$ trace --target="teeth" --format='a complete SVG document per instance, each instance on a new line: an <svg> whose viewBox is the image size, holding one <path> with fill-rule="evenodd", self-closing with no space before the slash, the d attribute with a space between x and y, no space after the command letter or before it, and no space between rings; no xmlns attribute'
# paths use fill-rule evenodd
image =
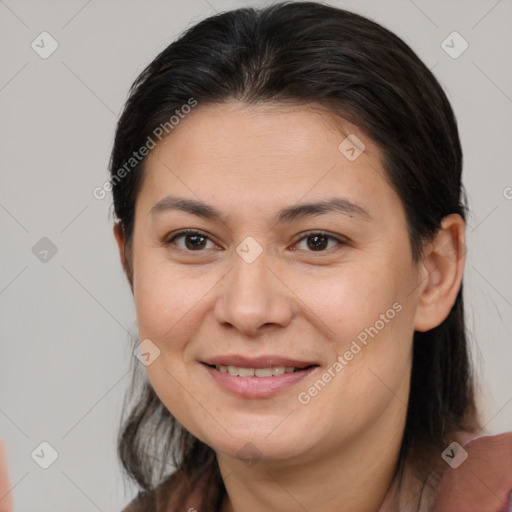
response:
<svg viewBox="0 0 512 512"><path fill-rule="evenodd" d="M216 369L223 373L229 373L230 375L242 377L269 377L274 376L281 375L285 373L292 373L298 370L294 367L287 367L281 366L266 368L242 368L233 366L215 365Z"/></svg>
<svg viewBox="0 0 512 512"><path fill-rule="evenodd" d="M241 377L250 377L254 376L255 372L255 370L250 368L238 368L238 376Z"/></svg>

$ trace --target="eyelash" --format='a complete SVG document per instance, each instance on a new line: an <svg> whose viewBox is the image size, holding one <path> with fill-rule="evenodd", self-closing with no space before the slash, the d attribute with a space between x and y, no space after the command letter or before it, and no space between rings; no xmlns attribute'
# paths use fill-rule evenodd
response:
<svg viewBox="0 0 512 512"><path fill-rule="evenodd" d="M187 229L179 232L175 234L170 238L166 239L164 243L166 245L171 245L177 238L188 235L189 236L198 235L209 240L213 242L206 234L200 231L195 230L191 229ZM312 232L307 232L299 239L294 243L294 245L310 237L317 235L330 239L335 240L339 246L347 245L347 242L327 233L320 231L310 231ZM179 250L186 252L204 252L204 250L199 250L195 251L186 249L182 249L178 247L178 251ZM331 249L325 249L318 251L306 251L313 253L317 252L320 253L328 252Z"/></svg>

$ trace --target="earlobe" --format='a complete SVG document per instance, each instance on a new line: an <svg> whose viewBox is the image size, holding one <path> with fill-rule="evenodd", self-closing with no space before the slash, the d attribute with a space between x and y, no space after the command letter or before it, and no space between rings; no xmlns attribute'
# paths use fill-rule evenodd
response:
<svg viewBox="0 0 512 512"><path fill-rule="evenodd" d="M421 332L425 332L438 326L446 319L454 304L462 282L465 260L465 222L459 214L450 214L443 219L439 230L434 240L426 246L421 264L421 282L419 287L420 293L415 319L414 329Z"/></svg>

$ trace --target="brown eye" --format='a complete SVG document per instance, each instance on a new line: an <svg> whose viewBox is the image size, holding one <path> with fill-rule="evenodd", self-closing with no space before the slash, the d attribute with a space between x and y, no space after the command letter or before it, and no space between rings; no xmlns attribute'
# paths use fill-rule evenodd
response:
<svg viewBox="0 0 512 512"><path fill-rule="evenodd" d="M214 245L207 235L201 232L190 229L179 232L165 242L166 245L173 244L182 250L192 252L200 252L205 248L209 240ZM307 252L325 252L333 246L329 247L329 242L332 241L336 242L339 246L346 245L343 241L331 235L320 232L314 232L302 237L295 245L306 241ZM180 245L174 242L182 238L185 242L184 245Z"/></svg>
<svg viewBox="0 0 512 512"><path fill-rule="evenodd" d="M194 251L199 252L205 248L206 244L209 239L206 235L200 232L192 230L185 230L175 235L164 243L167 245L175 242L175 240L183 238L185 241L184 247L176 244L179 249L194 252Z"/></svg>
<svg viewBox="0 0 512 512"><path fill-rule="evenodd" d="M297 244L305 240L307 241L306 245L309 251L314 252L325 252L325 250L329 244L329 240L334 240L339 245L345 245L342 241L330 235L320 232L312 233L305 236L298 241Z"/></svg>

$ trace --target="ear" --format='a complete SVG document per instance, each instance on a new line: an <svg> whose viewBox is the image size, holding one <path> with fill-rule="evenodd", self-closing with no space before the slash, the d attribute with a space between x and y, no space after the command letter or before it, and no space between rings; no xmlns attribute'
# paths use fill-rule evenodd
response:
<svg viewBox="0 0 512 512"><path fill-rule="evenodd" d="M113 227L114 236L116 240L118 247L120 255L121 262L124 270L129 282L131 288L133 293L133 274L132 269L131 254L129 250L127 250L124 230L124 226L120 220Z"/></svg>
<svg viewBox="0 0 512 512"><path fill-rule="evenodd" d="M434 240L425 246L420 267L419 301L416 310L414 329L421 332L425 332L441 324L449 314L454 304L461 285L464 270L466 250L465 239L465 221L459 214L451 214L443 218L441 225Z"/></svg>

